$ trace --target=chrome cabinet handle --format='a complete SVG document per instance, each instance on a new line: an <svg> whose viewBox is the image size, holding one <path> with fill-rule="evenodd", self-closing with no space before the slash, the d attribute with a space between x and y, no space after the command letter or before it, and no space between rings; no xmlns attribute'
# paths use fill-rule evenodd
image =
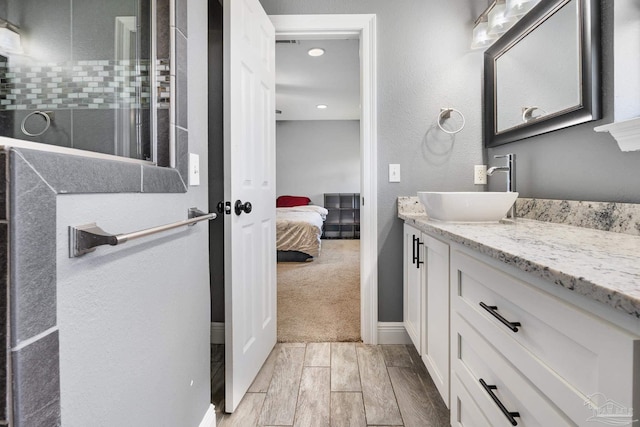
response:
<svg viewBox="0 0 640 427"><path fill-rule="evenodd" d="M517 422L514 417L520 417L519 412L512 412L508 411L504 405L500 400L492 391L497 389L497 386L493 385L489 385L481 378L479 381L484 389L490 396L494 402L509 421L513 426L517 426Z"/></svg>
<svg viewBox="0 0 640 427"><path fill-rule="evenodd" d="M518 327L522 327L520 322L511 322L506 319L500 314L497 312L498 306L489 306L483 302L480 302L479 305L511 330L515 333L519 331Z"/></svg>

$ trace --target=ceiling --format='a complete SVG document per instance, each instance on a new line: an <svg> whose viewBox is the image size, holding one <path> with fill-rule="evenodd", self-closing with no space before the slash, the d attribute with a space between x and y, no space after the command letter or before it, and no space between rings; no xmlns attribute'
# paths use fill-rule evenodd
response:
<svg viewBox="0 0 640 427"><path fill-rule="evenodd" d="M276 44L276 109L283 112L276 115L276 120L360 120L359 39L333 40L297 40L293 43L284 43L280 40ZM324 55L317 57L308 56L308 50L316 47L325 49ZM315 108L319 104L324 104L328 107L322 110Z"/></svg>

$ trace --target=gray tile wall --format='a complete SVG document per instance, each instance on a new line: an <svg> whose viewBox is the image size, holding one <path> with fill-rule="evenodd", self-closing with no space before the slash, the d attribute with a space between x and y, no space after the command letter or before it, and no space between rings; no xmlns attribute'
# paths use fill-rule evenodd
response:
<svg viewBox="0 0 640 427"><path fill-rule="evenodd" d="M173 124L171 130L175 148L175 163L173 166L177 168L184 180L185 185L188 185L188 84L187 76L188 72L187 66L188 60L188 43L186 17L187 15L187 0L176 0L174 23L172 30L174 34L175 45L173 46L171 74L175 85L175 115Z"/></svg>
<svg viewBox="0 0 640 427"><path fill-rule="evenodd" d="M133 61L129 60L84 60L70 62L48 63L26 66L17 66L7 62L0 62L0 110L92 109L145 108L149 108L151 92L149 75L151 68L148 60ZM156 68L156 77L158 84L156 90L159 95L160 108L168 108L170 95L169 58L157 59Z"/></svg>
<svg viewBox="0 0 640 427"><path fill-rule="evenodd" d="M6 173L6 165L7 157L4 151L0 151L0 343L1 347L0 354L0 424L7 422L9 401L7 392L8 388L8 350L9 346L8 339L9 335L8 326L8 275L8 226L6 212L7 180Z"/></svg>
<svg viewBox="0 0 640 427"><path fill-rule="evenodd" d="M56 326L56 254L55 217L49 213L56 211L55 192L26 161L23 157L11 152L10 157L10 245L11 267L10 271L11 317L12 332L11 337L11 347L16 347L23 342Z"/></svg>

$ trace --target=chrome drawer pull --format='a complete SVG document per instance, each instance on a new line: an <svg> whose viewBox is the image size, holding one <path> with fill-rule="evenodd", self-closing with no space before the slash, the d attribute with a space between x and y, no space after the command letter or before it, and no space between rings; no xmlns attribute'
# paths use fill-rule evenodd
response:
<svg viewBox="0 0 640 427"><path fill-rule="evenodd" d="M492 391L497 389L497 386L493 385L489 385L482 379L478 379L482 386L499 408L505 416L513 426L517 426L517 422L514 417L520 417L519 412L509 412L499 399Z"/></svg>
<svg viewBox="0 0 640 427"><path fill-rule="evenodd" d="M518 332L518 328L522 324L519 322L511 322L506 319L500 314L496 310L499 308L496 306L487 306L484 302L480 302L479 305L506 326L514 332Z"/></svg>

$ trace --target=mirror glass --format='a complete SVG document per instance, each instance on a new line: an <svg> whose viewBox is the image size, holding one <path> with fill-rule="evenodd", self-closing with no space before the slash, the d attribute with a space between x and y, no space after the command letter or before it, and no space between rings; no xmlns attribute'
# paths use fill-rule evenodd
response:
<svg viewBox="0 0 640 427"><path fill-rule="evenodd" d="M597 31L593 29L592 22L596 17L591 5L591 0L556 0L539 4L488 50L485 55L485 112L486 116L485 143L488 147L498 145L599 118L599 105L597 60L599 56L594 37Z"/></svg>
<svg viewBox="0 0 640 427"><path fill-rule="evenodd" d="M80 1L0 0L0 31L5 31L0 41L0 136L145 160L154 160L154 137L158 133L153 124L157 109L169 109L169 57L156 59L152 37L156 17L152 15L152 0L84 0ZM13 43L3 43L6 34Z"/></svg>

